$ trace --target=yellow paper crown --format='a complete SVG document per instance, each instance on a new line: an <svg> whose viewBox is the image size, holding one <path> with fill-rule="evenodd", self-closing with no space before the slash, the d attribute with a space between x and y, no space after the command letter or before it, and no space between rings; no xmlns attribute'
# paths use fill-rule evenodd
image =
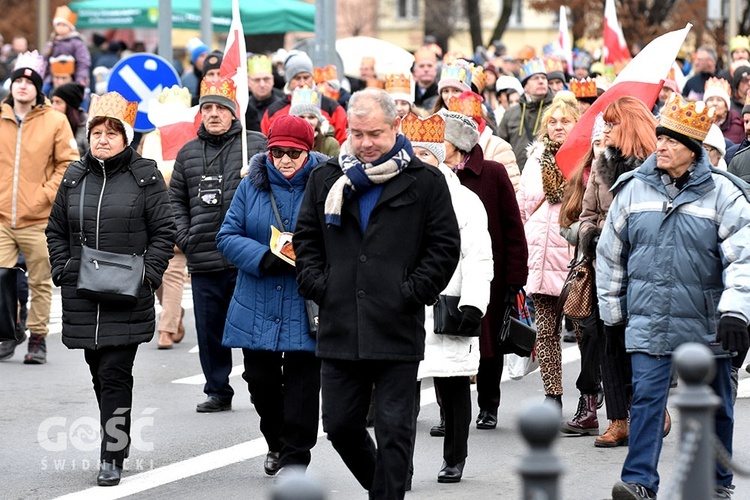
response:
<svg viewBox="0 0 750 500"><path fill-rule="evenodd" d="M59 6L55 11L53 18L53 25L59 22L64 22L74 28L78 17L76 13L72 12L68 6Z"/></svg>
<svg viewBox="0 0 750 500"><path fill-rule="evenodd" d="M476 87L478 93L482 93L486 87L486 77L483 66L479 65L474 65L471 69L471 81Z"/></svg>
<svg viewBox="0 0 750 500"><path fill-rule="evenodd" d="M50 67L50 72L53 76L64 75L73 75L75 72L75 64L76 62L74 56L64 54L57 57L52 57L49 59Z"/></svg>
<svg viewBox="0 0 750 500"><path fill-rule="evenodd" d="M569 86L577 99L583 98L598 97L597 85L595 80L589 77L580 80L576 79L571 79Z"/></svg>
<svg viewBox="0 0 750 500"><path fill-rule="evenodd" d="M213 83L207 82L205 78L201 81L200 88L200 98L209 95L213 95L223 97L228 99L234 102L236 95L236 87L232 79L224 77Z"/></svg>
<svg viewBox="0 0 750 500"><path fill-rule="evenodd" d="M676 132L702 142L705 138L713 122L713 116L716 110L712 107L707 107L703 101L691 102L684 100L680 94L673 92L670 96L662 111L659 125Z"/></svg>
<svg viewBox="0 0 750 500"><path fill-rule="evenodd" d="M410 76L405 74L390 74L385 76L385 90L390 94L411 94L412 92Z"/></svg>
<svg viewBox="0 0 750 500"><path fill-rule="evenodd" d="M448 110L454 112L473 118L482 118L482 97L473 92L467 91L456 97L451 98L448 103Z"/></svg>
<svg viewBox="0 0 750 500"><path fill-rule="evenodd" d="M313 79L316 84L330 80L338 80L337 71L336 66L332 65L328 65L321 68L314 68L313 73Z"/></svg>
<svg viewBox="0 0 750 500"><path fill-rule="evenodd" d="M264 55L257 55L248 59L247 65L248 71L248 75L252 76L254 74L258 72L262 72L270 74L272 73L272 61L268 56Z"/></svg>
<svg viewBox="0 0 750 500"><path fill-rule="evenodd" d="M175 85L163 90L157 97L158 101L163 104L172 102L176 102L182 104L187 108L191 107L192 97L188 88Z"/></svg>
<svg viewBox="0 0 750 500"><path fill-rule="evenodd" d="M102 95L103 96L92 95L89 111L89 119L96 117L108 117L120 120L128 124L131 128L134 126L138 110L138 103L127 101L123 96L116 92L112 91Z"/></svg>
<svg viewBox="0 0 750 500"><path fill-rule="evenodd" d="M750 52L750 39L746 36L739 35L730 39L729 48L730 54L736 50L741 49L745 50Z"/></svg>
<svg viewBox="0 0 750 500"><path fill-rule="evenodd" d="M433 143L443 143L445 134L445 123L443 119L440 115L435 114L423 119L411 113L409 113L401 119L401 130L404 136L412 142Z"/></svg>
<svg viewBox="0 0 750 500"><path fill-rule="evenodd" d="M729 96L733 95L732 94L731 89L729 82L723 79L714 77L710 77L705 84L704 90L704 94L710 90L720 90L724 92Z"/></svg>

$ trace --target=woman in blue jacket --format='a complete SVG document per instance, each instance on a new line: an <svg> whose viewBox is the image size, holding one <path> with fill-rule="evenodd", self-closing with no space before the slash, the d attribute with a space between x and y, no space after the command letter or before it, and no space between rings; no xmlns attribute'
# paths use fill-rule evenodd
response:
<svg viewBox="0 0 750 500"><path fill-rule="evenodd" d="M310 152L314 143L314 131L304 119L294 116L282 116L275 120L269 131L268 140L269 151L252 156L247 177L243 179L233 199L217 238L218 248L227 259L239 269L238 279L228 312L223 339L223 346L242 348L245 368L243 375L260 419L260 428L269 446L264 465L265 474L274 475L280 468L291 465L306 466L310 463L310 450L317 442L320 380L320 364L315 355L315 339L310 335L304 299L297 292L295 267L270 251L271 225L283 232L292 232L295 226L305 187L311 171L326 158Z"/></svg>

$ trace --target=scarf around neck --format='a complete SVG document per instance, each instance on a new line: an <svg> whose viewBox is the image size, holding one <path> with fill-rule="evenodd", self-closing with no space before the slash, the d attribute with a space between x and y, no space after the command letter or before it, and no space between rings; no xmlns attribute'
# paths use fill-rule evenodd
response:
<svg viewBox="0 0 750 500"><path fill-rule="evenodd" d="M542 184L546 200L551 204L557 203L561 201L563 197L566 185L566 180L556 163L555 156L562 144L551 140L546 134L542 140L544 145L544 149L541 155L540 160L542 179Z"/></svg>
<svg viewBox="0 0 750 500"><path fill-rule="evenodd" d="M411 144L402 134L398 134L393 148L385 155L373 163L362 163L352 152L351 139L347 139L341 146L341 153L339 157L339 164L344 174L333 184L326 198L324 209L327 224L340 226L341 210L345 198L351 198L366 191L376 184L383 184L403 171L409 164L413 155L413 150Z"/></svg>

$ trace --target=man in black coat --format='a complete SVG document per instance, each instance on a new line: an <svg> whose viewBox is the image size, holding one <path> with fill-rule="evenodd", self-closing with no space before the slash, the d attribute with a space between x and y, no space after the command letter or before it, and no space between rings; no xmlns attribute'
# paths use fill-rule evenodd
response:
<svg viewBox="0 0 750 500"><path fill-rule="evenodd" d="M322 360L321 379L324 427L331 442L362 486L370 492L370 499L403 499L411 453L417 367L424 354L424 305L433 304L452 276L460 254L460 236L447 185L441 173L414 159L410 142L398 132L399 121L393 100L383 90L370 88L353 94L348 111L350 137L342 146L342 154L314 170L310 177L296 227L294 241L300 294L320 305L317 354ZM373 383L374 393L377 449L365 427Z"/></svg>
<svg viewBox="0 0 750 500"><path fill-rule="evenodd" d="M231 349L222 346L224 323L236 281L237 271L219 252L215 239L241 179L242 157L241 124L236 117L235 90L231 79L222 79L213 83L202 80L199 103L203 122L198 131L198 137L185 144L177 155L170 185L170 192L177 229L177 245L186 256L192 284L195 320L201 366L206 380L204 387L207 399L196 407L197 412L213 412L230 410L234 392L229 383L232 361ZM266 140L262 133L247 131L248 158L266 149Z"/></svg>

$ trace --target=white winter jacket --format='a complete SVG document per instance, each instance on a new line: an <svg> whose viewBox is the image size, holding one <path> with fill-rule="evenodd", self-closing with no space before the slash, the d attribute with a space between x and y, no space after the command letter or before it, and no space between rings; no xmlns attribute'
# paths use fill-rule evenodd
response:
<svg viewBox="0 0 750 500"><path fill-rule="evenodd" d="M507 172L516 193L518 192L521 174L521 172L511 145L506 141L499 137L492 134L492 130L487 126L480 136L478 143L482 149L484 155L484 159L494 161L503 164Z"/></svg>

